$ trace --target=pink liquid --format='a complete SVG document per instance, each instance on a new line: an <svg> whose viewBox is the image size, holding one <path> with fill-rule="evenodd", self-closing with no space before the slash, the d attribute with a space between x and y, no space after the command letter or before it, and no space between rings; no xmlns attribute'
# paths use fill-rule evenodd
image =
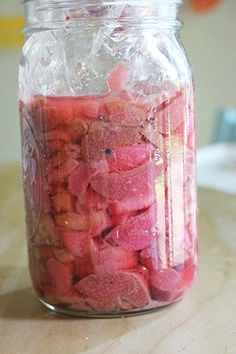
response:
<svg viewBox="0 0 236 354"><path fill-rule="evenodd" d="M49 97L35 96L26 104L21 103L21 112L24 162L24 180L30 265L32 280L39 297L49 304L76 311L102 313L136 311L159 307L180 299L191 286L196 273L196 230L194 128L191 102L187 101L187 88L170 92L168 98L157 94L144 99L124 91L93 97Z"/></svg>

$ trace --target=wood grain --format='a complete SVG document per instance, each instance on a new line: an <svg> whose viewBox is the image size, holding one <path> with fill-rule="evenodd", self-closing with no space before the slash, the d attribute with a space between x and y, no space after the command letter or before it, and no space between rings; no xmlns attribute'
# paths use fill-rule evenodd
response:
<svg viewBox="0 0 236 354"><path fill-rule="evenodd" d="M176 354L180 353L193 354L222 354L227 353L234 354L236 350L236 219L236 197L208 190L199 190L200 222L200 260L199 275L195 286L181 302L163 309L154 313L132 318L110 319L84 319L68 317L51 313L40 305L32 289L27 269L27 263L22 190L21 185L20 168L16 166L8 166L0 168L0 219L1 223L0 238L0 354L75 354L79 353L100 354Z"/></svg>

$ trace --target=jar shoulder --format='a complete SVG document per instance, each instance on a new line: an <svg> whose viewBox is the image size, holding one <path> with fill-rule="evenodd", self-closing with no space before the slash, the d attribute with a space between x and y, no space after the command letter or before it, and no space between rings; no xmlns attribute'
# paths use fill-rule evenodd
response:
<svg viewBox="0 0 236 354"><path fill-rule="evenodd" d="M86 29L79 31L71 31L61 30L36 32L27 39L24 45L20 71L25 73L19 77L23 86L31 87L31 91L39 93L41 88L49 94L72 95L90 95L105 92L107 87L107 78L114 68L120 63L126 64L129 77L128 83L136 88L149 86L150 89L161 86L167 82L173 82L177 84L184 83L191 84L192 80L191 67L185 50L179 38L174 33L148 31L136 34L134 30L121 31L118 35L101 28L100 30Z"/></svg>

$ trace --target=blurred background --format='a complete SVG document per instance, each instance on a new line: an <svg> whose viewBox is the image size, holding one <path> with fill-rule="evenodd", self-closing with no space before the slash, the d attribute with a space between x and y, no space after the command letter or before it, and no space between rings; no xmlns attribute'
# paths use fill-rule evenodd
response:
<svg viewBox="0 0 236 354"><path fill-rule="evenodd" d="M181 16L185 24L182 33L182 38L192 63L194 71L196 87L197 128L198 147L206 146L212 142L220 110L236 106L236 96L235 92L236 72L236 0L186 0L181 12ZM18 122L17 99L17 75L18 65L23 39L18 30L23 26L23 12L19 0L0 0L0 104L1 108L0 119L0 139L1 143L0 156L0 163L20 161L20 132Z"/></svg>

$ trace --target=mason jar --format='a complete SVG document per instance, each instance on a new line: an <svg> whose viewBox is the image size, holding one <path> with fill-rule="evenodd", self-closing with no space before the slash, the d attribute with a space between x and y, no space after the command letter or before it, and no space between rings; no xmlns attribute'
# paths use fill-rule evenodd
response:
<svg viewBox="0 0 236 354"><path fill-rule="evenodd" d="M197 254L195 155L195 133L192 74L179 34L181 26L177 16L181 0L124 0L95 1L91 0L29 0L24 2L26 21L25 34L26 38L19 70L19 94L22 138L23 170L29 264L33 285L39 299L47 308L63 313L84 316L112 317L144 313L180 300L192 285L196 274Z"/></svg>

